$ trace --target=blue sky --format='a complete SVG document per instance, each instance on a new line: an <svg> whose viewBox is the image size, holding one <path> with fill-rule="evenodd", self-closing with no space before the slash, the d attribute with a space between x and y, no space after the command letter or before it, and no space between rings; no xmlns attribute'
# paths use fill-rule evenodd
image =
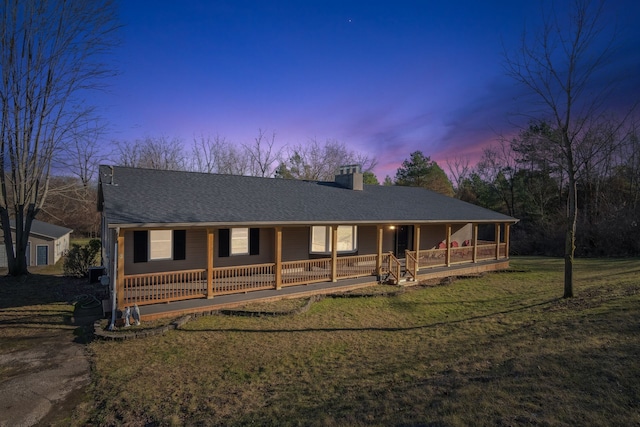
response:
<svg viewBox="0 0 640 427"><path fill-rule="evenodd" d="M525 24L529 29L539 24L540 6L537 1L302 1L127 0L120 3L121 43L112 56L119 75L110 83L109 92L97 99L109 124L108 141L129 141L148 136L181 137L187 149L195 136L219 135L237 144L248 143L262 130L275 133L279 145L304 143L310 139L337 139L354 150L377 157L379 166L374 170L380 180L389 175L416 149L445 166L445 159L465 155L477 160L483 146L497 140L499 134L517 131L512 113L522 108L521 88L506 76L502 64L503 44L508 50L516 47ZM612 102L625 106L640 94L640 1L620 0L607 3L607 26L618 25L620 49L609 72L627 76L620 93Z"/></svg>

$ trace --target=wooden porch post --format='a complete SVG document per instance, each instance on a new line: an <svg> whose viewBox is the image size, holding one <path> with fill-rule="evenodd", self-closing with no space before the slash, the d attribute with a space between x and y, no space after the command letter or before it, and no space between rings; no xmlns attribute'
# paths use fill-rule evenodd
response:
<svg viewBox="0 0 640 427"><path fill-rule="evenodd" d="M331 278L332 282L337 282L337 244L338 238L337 240L338 225L332 225L331 228L332 233L331 234L332 243L331 266Z"/></svg>
<svg viewBox="0 0 640 427"><path fill-rule="evenodd" d="M420 258L419 254L420 248L420 225L415 223L414 228L414 249L416 253L416 261L415 266L414 277L416 277L419 269L419 262Z"/></svg>
<svg viewBox="0 0 640 427"><path fill-rule="evenodd" d="M378 277L381 275L382 263L382 257L383 237L384 227L381 225L377 225L377 248L376 269L376 273Z"/></svg>
<svg viewBox="0 0 640 427"><path fill-rule="evenodd" d="M495 242L496 246L495 251L495 256L496 260L499 259L500 249L500 224L496 222L495 227Z"/></svg>
<svg viewBox="0 0 640 427"><path fill-rule="evenodd" d="M214 265L213 261L214 249L213 251L215 238L213 229L207 229L207 292L207 298L212 300L213 296L213 269Z"/></svg>
<svg viewBox="0 0 640 427"><path fill-rule="evenodd" d="M117 307L118 309L123 310L124 308L124 280L125 270L124 266L125 260L125 246L124 229L118 229L117 244L118 248L117 251L117 260L116 283Z"/></svg>
<svg viewBox="0 0 640 427"><path fill-rule="evenodd" d="M282 286L282 227L276 227L275 230L275 284L276 290L280 290Z"/></svg>
<svg viewBox="0 0 640 427"><path fill-rule="evenodd" d="M505 228L505 233L504 237L505 241L505 258L509 258L509 250L510 230L510 224L506 223L504 224Z"/></svg>
<svg viewBox="0 0 640 427"><path fill-rule="evenodd" d="M446 266L449 267L451 263L450 264L451 256L451 224L446 224Z"/></svg>
<svg viewBox="0 0 640 427"><path fill-rule="evenodd" d="M479 225L478 224L474 224L472 225L473 229L472 242L473 247L472 258L473 263L477 263L477 253L478 237L478 233Z"/></svg>

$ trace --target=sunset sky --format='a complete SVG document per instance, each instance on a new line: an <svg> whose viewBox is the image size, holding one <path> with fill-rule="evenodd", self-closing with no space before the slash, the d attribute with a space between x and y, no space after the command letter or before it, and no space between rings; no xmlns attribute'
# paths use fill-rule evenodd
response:
<svg viewBox="0 0 640 427"><path fill-rule="evenodd" d="M148 136L180 137L188 150L194 137L219 135L237 144L250 143L260 130L276 134L276 141L280 146L304 143L312 138L322 141L331 138L345 143L351 149L377 157L379 166L374 171L381 182L387 174L393 177L398 166L414 150L420 150L445 168L445 160L459 155L477 159L482 147L497 140L499 134L515 133L522 118L509 113L522 110L522 89L504 73L502 51L516 49L523 28L534 28L540 23L540 4L536 1L347 1L303 1L129 0L121 2L122 42L113 55L119 74L110 84L109 92L97 98L109 127L106 141L130 141ZM608 29L618 28L618 48L606 76L615 75L621 85L611 104L619 109L638 101L640 90L640 3L635 0L609 1L606 13Z"/></svg>

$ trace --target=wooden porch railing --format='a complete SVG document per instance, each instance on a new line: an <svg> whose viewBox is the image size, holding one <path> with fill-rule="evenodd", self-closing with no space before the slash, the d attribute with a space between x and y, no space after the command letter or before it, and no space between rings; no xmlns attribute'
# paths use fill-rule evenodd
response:
<svg viewBox="0 0 640 427"><path fill-rule="evenodd" d="M391 253L389 253L388 260L388 269L390 277L395 283L399 283L401 277L402 271L402 267L400 261Z"/></svg>
<svg viewBox="0 0 640 427"><path fill-rule="evenodd" d="M473 246L464 246L462 247L457 247L451 248L451 252L450 259L451 264L473 262Z"/></svg>
<svg viewBox="0 0 640 427"><path fill-rule="evenodd" d="M495 243L485 244L478 244L476 252L476 259L478 260L495 259L496 251L496 247Z"/></svg>
<svg viewBox="0 0 640 427"><path fill-rule="evenodd" d="M206 269L131 275L125 276L123 281L122 300L124 306L160 303L196 298L203 298L207 296ZM275 288L275 262L264 264L214 268L212 272L212 289L214 295L229 294ZM376 271L377 255L373 254L343 257L337 258L336 279L341 279L379 275L388 277L398 283L403 275L403 264L391 253L382 254L380 273ZM331 258L309 260L289 261L282 263L282 287L328 281L332 280L332 271ZM405 268L408 275L416 279L420 269L446 265L446 249L431 249L418 251L406 251ZM496 250L499 258L506 258L507 243L484 242L479 240L476 250L476 261L496 258ZM473 262L473 246L450 248L451 264L468 263Z"/></svg>
<svg viewBox="0 0 640 427"><path fill-rule="evenodd" d="M288 286L313 283L331 280L331 258L320 259L282 262L282 286Z"/></svg>
<svg viewBox="0 0 640 427"><path fill-rule="evenodd" d="M390 270L389 269L390 263L389 259L392 254L390 253L383 253L381 262L380 273L379 271L380 276L386 276L390 274Z"/></svg>
<svg viewBox="0 0 640 427"><path fill-rule="evenodd" d="M337 275L339 279L360 277L374 275L376 274L376 264L377 254L372 254L370 255L364 255L343 257L337 258Z"/></svg>
<svg viewBox="0 0 640 427"><path fill-rule="evenodd" d="M405 268L406 274L414 280L416 279L419 267L418 266L418 260L415 251L405 250Z"/></svg>
<svg viewBox="0 0 640 427"><path fill-rule="evenodd" d="M418 255L416 257L418 264L418 269L423 268L429 267L444 266L446 265L446 249L431 249L429 250L420 250ZM411 251L412 255L416 251Z"/></svg>
<svg viewBox="0 0 640 427"><path fill-rule="evenodd" d="M201 298L206 296L206 282L204 269L190 270L159 273L130 275L124 277L123 302L126 306L135 304L142 305L196 298Z"/></svg>
<svg viewBox="0 0 640 427"><path fill-rule="evenodd" d="M212 280L214 295L219 295L252 291L266 289L271 289L275 287L275 263L269 263L267 264L247 265L243 266L214 268Z"/></svg>
<svg viewBox="0 0 640 427"><path fill-rule="evenodd" d="M506 258L507 256L506 250L507 248L507 244L505 243L500 243L499 246L499 254L500 258Z"/></svg>

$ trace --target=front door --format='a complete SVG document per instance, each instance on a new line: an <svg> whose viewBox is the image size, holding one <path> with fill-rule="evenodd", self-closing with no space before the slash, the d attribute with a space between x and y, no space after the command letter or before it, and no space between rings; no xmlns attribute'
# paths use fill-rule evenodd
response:
<svg viewBox="0 0 640 427"><path fill-rule="evenodd" d="M402 226L398 226L396 227L394 247L394 256L400 259L405 259L405 250L410 249L412 247L410 243L413 235L413 225L404 225Z"/></svg>

